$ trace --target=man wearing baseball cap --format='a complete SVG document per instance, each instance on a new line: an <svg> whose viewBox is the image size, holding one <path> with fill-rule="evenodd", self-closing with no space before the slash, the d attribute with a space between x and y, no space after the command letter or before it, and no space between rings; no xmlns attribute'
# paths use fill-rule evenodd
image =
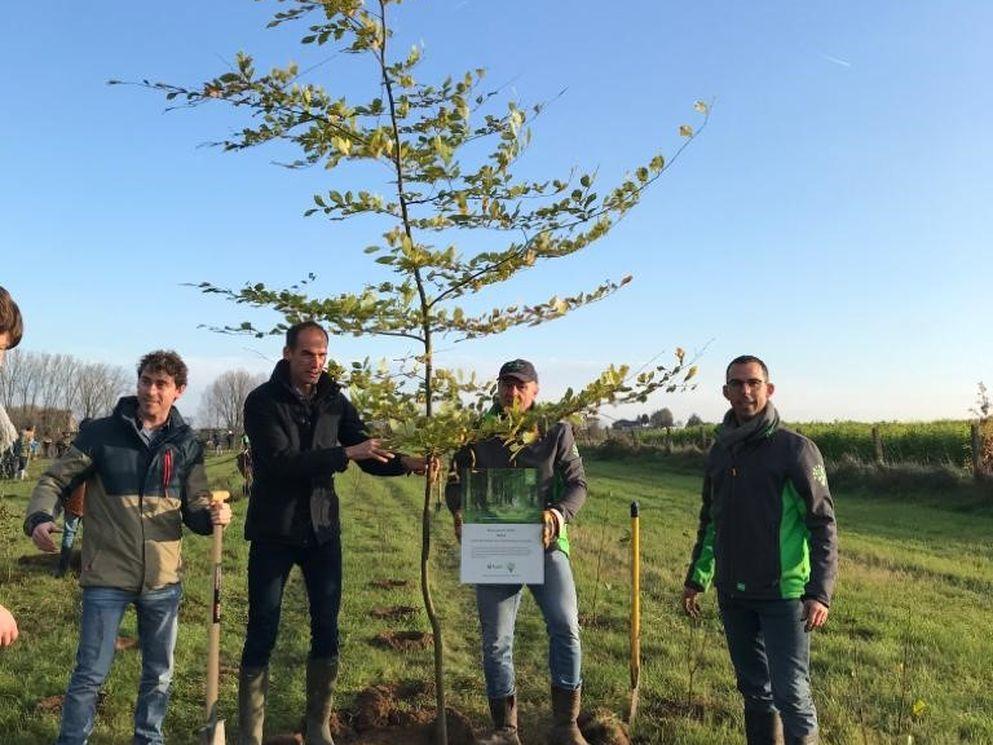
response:
<svg viewBox="0 0 993 745"><path fill-rule="evenodd" d="M583 464L569 423L559 421L540 434L538 439L514 455L498 436L466 446L454 455L445 499L453 515L457 535L461 540L462 500L459 476L466 469L528 468L536 470L538 489L545 506L543 513L544 584L527 585L543 615L549 635L549 655L553 725L548 741L550 745L588 745L576 722L580 710L581 660L577 597L570 562L567 526L586 500L587 488ZM494 730L490 736L479 741L485 745L519 745L515 678L512 653L515 622L523 585L476 585L476 600L481 624L483 666ZM533 406L538 393L538 375L531 361L516 358L500 367L496 403L486 416L500 416L508 410L526 411Z"/></svg>

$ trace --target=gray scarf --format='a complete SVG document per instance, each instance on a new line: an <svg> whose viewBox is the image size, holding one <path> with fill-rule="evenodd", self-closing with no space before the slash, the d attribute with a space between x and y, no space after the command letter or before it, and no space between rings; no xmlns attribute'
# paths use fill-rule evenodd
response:
<svg viewBox="0 0 993 745"><path fill-rule="evenodd" d="M0 404L0 453L4 452L14 444L18 437L18 433L16 428L11 421L4 407Z"/></svg>
<svg viewBox="0 0 993 745"><path fill-rule="evenodd" d="M750 440L767 437L779 428L780 420L778 413L771 401L769 401L763 411L751 420L743 424L739 424L732 409L727 412L717 433L717 442L735 454Z"/></svg>

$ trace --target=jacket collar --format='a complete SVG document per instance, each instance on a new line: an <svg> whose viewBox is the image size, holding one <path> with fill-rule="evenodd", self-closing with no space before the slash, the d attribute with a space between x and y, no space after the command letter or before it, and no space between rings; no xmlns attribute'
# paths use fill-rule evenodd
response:
<svg viewBox="0 0 993 745"><path fill-rule="evenodd" d="M138 401L136 396L126 396L120 398L114 410L114 417L122 421L137 433L143 428L138 413ZM172 407L168 418L162 429L162 440L171 439L189 427L176 408Z"/></svg>
<svg viewBox="0 0 993 745"><path fill-rule="evenodd" d="M283 359L278 361L274 368L270 381L286 389L296 398L300 398L300 395L292 385L289 373L289 363ZM323 370L316 385L316 393L313 400L324 400L334 395L340 390L340 386Z"/></svg>

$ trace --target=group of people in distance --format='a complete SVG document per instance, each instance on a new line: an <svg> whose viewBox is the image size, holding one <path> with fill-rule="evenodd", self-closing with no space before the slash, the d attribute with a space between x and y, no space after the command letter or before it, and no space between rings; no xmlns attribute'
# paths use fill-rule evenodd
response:
<svg viewBox="0 0 993 745"><path fill-rule="evenodd" d="M159 350L139 360L136 395L122 398L111 416L91 422L41 476L31 496L23 529L42 551L54 552L55 510L82 483L87 490L81 575L82 601L78 649L62 712L58 745L86 743L93 728L98 692L110 669L118 627L128 605L136 606L142 667L134 720L134 743L161 743L172 675L181 591L179 571L182 524L203 535L232 521L227 503L210 501L201 444L174 406L187 387L187 367L175 352ZM766 364L746 355L728 365L723 393L731 405L707 459L698 532L682 594L683 611L699 616L698 595L714 584L743 706L747 743L757 745L817 743L818 729L809 676L810 632L826 623L837 569L836 529L823 461L813 442L780 426ZM302 571L310 610L310 650L306 665L305 743L333 745L329 723L339 668L338 618L342 591L342 544L334 477L355 461L366 473L382 476L423 474L438 463L389 451L369 434L358 413L326 371L329 335L317 322L306 321L288 328L283 354L269 380L251 392L245 403L245 430L251 444L253 478L244 529L248 542L248 618L238 682L238 743L261 745L267 701L270 659L277 637L284 586L294 565ZM514 456L499 438L473 443L454 455L445 497L461 539L462 513L459 466L471 461L475 468L535 468L543 501L544 584L528 586L544 618L548 634L552 722L547 741L552 745L586 744L578 725L582 679L578 600L569 557L568 527L587 499L586 474L569 423L558 422ZM513 655L514 628L523 585L476 585L475 592L481 629L483 670L493 727L480 742L492 745L520 743ZM540 392L534 364L518 358L501 366L492 417L511 407L527 410ZM22 334L21 316L9 295L0 287L0 351L17 345ZM15 642L15 619L0 605L0 646ZM0 439L8 436L6 415L1 415Z"/></svg>

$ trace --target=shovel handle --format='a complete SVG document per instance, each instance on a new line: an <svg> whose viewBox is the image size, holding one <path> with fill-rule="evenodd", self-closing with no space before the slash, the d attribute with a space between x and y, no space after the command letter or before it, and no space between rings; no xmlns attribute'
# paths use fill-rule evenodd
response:
<svg viewBox="0 0 993 745"><path fill-rule="evenodd" d="M630 658L631 688L636 689L639 683L640 675L640 527L639 523L640 515L639 505L636 501L631 503L631 583Z"/></svg>
<svg viewBox="0 0 993 745"><path fill-rule="evenodd" d="M223 551L223 527L215 524L213 528L212 563L213 586L208 633L208 648L206 690L206 713L209 725L217 715L216 708L219 692L220 613L221 593L221 571ZM212 491L211 502L226 501L231 497L229 491Z"/></svg>

